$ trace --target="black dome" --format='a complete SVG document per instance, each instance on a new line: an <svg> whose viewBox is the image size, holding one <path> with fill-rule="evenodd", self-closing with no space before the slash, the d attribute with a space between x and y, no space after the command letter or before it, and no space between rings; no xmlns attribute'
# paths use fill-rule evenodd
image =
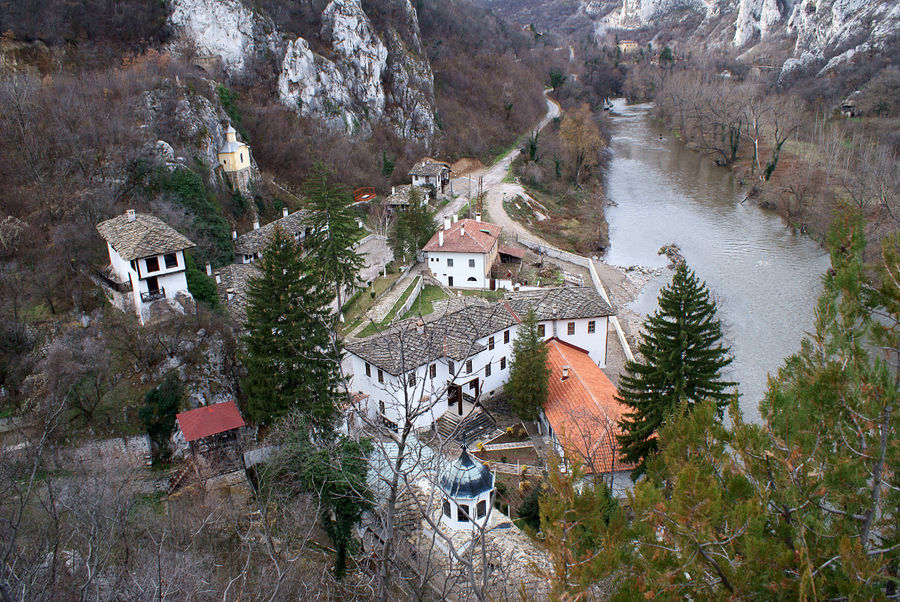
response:
<svg viewBox="0 0 900 602"><path fill-rule="evenodd" d="M440 488L451 497L475 498L493 488L494 480L493 474L479 461L474 460L464 447L460 456L456 461L446 464L446 468L440 479Z"/></svg>

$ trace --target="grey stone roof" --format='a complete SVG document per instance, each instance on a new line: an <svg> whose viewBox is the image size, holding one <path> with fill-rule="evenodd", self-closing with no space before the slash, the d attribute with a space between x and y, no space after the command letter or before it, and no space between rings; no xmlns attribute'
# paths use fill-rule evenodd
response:
<svg viewBox="0 0 900 602"><path fill-rule="evenodd" d="M385 202L390 205L408 205L410 202L410 196L413 188L412 185L402 185L396 187L394 192L385 198ZM428 199L424 193L419 193L422 195L420 197L422 204Z"/></svg>
<svg viewBox="0 0 900 602"><path fill-rule="evenodd" d="M234 247L237 254L251 255L255 253L261 253L269 244L274 233L276 225L281 228L285 236L294 236L308 226L310 212L306 210L299 210L284 217L280 218L237 237Z"/></svg>
<svg viewBox="0 0 900 602"><path fill-rule="evenodd" d="M230 264L214 271L214 277L218 278L217 286L219 298L229 314L238 324L243 325L246 321L248 300L247 295L249 280L261 275L259 268L253 264ZM229 289L233 292L233 296L229 301L228 296Z"/></svg>
<svg viewBox="0 0 900 602"><path fill-rule="evenodd" d="M431 161L422 161L413 166L413 167L408 173L408 175L423 176L438 176L445 170L449 170L448 166L442 163Z"/></svg>
<svg viewBox="0 0 900 602"><path fill-rule="evenodd" d="M614 311L592 287L558 287L538 290L506 293L502 302L486 304L477 300L463 308L419 324L420 318L413 318L399 322L380 334L346 345L347 350L388 373L396 376L445 357L460 362L486 348L476 340L513 326L523 319L530 307L534 309L538 321L575 319L615 315Z"/></svg>
<svg viewBox="0 0 900 602"><path fill-rule="evenodd" d="M615 311L599 294L593 287L557 287L530 291L521 291L505 293L504 299L520 319L524 319L529 308L533 308L538 321L575 319L615 315Z"/></svg>
<svg viewBox="0 0 900 602"><path fill-rule="evenodd" d="M101 236L110 244L125 261L165 254L194 247L194 243L158 218L152 215L135 213L133 220L129 219L130 214L126 213L100 223L96 227Z"/></svg>
<svg viewBox="0 0 900 602"><path fill-rule="evenodd" d="M348 344L345 349L388 373L396 376L414 369L424 364L446 357L456 361L461 361L485 349L484 345L477 343L478 339L516 324L517 320L501 302L485 306L475 305L445 315L437 319L419 324L418 317L402 321L383 332L361 341Z"/></svg>

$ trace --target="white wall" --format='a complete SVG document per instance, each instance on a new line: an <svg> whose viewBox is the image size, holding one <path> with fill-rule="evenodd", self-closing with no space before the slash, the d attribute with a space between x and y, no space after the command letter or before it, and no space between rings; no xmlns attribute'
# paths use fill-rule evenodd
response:
<svg viewBox="0 0 900 602"><path fill-rule="evenodd" d="M481 253L460 253L433 251L426 253L426 265L436 279L446 286L450 286L448 278L453 277L453 288L474 288L483 289L489 287L489 280L486 276L485 260L488 255ZM448 266L448 259L453 259L453 267ZM474 260L475 266L470 268L469 261ZM475 281L469 281L469 278L475 278Z"/></svg>
<svg viewBox="0 0 900 602"><path fill-rule="evenodd" d="M544 325L544 340L555 337L565 342L586 350L593 361L601 368L606 368L606 352L608 329L608 318L604 317L584 318L572 320L543 321L538 323ZM571 321L575 323L575 335L568 335L568 325ZM588 324L592 320L595 324L594 333L588 333Z"/></svg>

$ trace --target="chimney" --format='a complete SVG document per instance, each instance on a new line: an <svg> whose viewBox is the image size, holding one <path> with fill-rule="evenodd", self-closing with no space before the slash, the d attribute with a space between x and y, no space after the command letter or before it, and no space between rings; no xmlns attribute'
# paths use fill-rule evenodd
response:
<svg viewBox="0 0 900 602"><path fill-rule="evenodd" d="M255 230L259 229L260 225L258 220L254 220L252 226L253 224L253 229Z"/></svg>
<svg viewBox="0 0 900 602"><path fill-rule="evenodd" d="M129 222L134 222L136 219L136 215L135 210L131 209L127 209L127 218Z"/></svg>
<svg viewBox="0 0 900 602"><path fill-rule="evenodd" d="M219 274L218 273L215 277L216 282L217 286L219 284L221 284L221 278Z"/></svg>
<svg viewBox="0 0 900 602"><path fill-rule="evenodd" d="M417 333L420 334L424 334L424 321L420 319L419 319L416 324Z"/></svg>
<svg viewBox="0 0 900 602"><path fill-rule="evenodd" d="M448 230L450 229L451 221L450 217L445 217L444 220L444 230Z"/></svg>
<svg viewBox="0 0 900 602"><path fill-rule="evenodd" d="M444 241L444 232L443 230L439 230L438 234L439 246L443 247Z"/></svg>
<svg viewBox="0 0 900 602"><path fill-rule="evenodd" d="M233 230L232 233L232 239L235 240L236 240L237 236L237 234L236 230Z"/></svg>
<svg viewBox="0 0 900 602"><path fill-rule="evenodd" d="M460 225L460 235L463 236L465 235L465 222L462 222Z"/></svg>
<svg viewBox="0 0 900 602"><path fill-rule="evenodd" d="M570 366L566 365L562 367L562 376L561 380L564 381L568 379L569 375Z"/></svg>
<svg viewBox="0 0 900 602"><path fill-rule="evenodd" d="M392 195L396 194L396 187L394 186L393 185L391 189L391 193Z"/></svg>
<svg viewBox="0 0 900 602"><path fill-rule="evenodd" d="M235 294L233 288L228 288L226 291L226 296L228 301L232 300L233 299Z"/></svg>
<svg viewBox="0 0 900 602"><path fill-rule="evenodd" d="M481 222L481 213L477 213L476 212L475 217L476 222Z"/></svg>
<svg viewBox="0 0 900 602"><path fill-rule="evenodd" d="M453 223L457 223L459 218L458 219L458 214L454 214L452 217L452 219Z"/></svg>
<svg viewBox="0 0 900 602"><path fill-rule="evenodd" d="M206 272L207 276L211 276L212 274L211 264L210 263L206 263Z"/></svg>
<svg viewBox="0 0 900 602"><path fill-rule="evenodd" d="M289 211L287 207L284 207L282 210L282 217L286 217L289 215Z"/></svg>

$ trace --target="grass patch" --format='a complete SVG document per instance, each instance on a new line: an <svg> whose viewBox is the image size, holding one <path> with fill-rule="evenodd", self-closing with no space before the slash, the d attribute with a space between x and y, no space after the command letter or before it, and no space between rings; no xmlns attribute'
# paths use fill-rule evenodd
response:
<svg viewBox="0 0 900 602"><path fill-rule="evenodd" d="M394 317L409 297L417 283L418 279L414 279L412 283L407 288L398 300L382 322L382 324L389 324Z"/></svg>
<svg viewBox="0 0 900 602"><path fill-rule="evenodd" d="M402 318L404 319L415 316L424 316L429 315L434 312L433 302L439 300L449 297L440 287L432 285L426 285L421 292L419 296L410 309Z"/></svg>
<svg viewBox="0 0 900 602"><path fill-rule="evenodd" d="M359 325L363 319L363 314L371 308L374 303L374 299L383 292L395 281L400 277L399 273L389 273L386 277L382 276L378 277L372 284L353 296L350 301L344 307L344 311L345 323L350 325L343 330L348 332ZM375 296L371 295L374 290Z"/></svg>
<svg viewBox="0 0 900 602"><path fill-rule="evenodd" d="M503 298L505 291L503 290L497 290L493 291L489 290L471 289L460 289L463 295L468 296L479 296L489 301L497 301Z"/></svg>

